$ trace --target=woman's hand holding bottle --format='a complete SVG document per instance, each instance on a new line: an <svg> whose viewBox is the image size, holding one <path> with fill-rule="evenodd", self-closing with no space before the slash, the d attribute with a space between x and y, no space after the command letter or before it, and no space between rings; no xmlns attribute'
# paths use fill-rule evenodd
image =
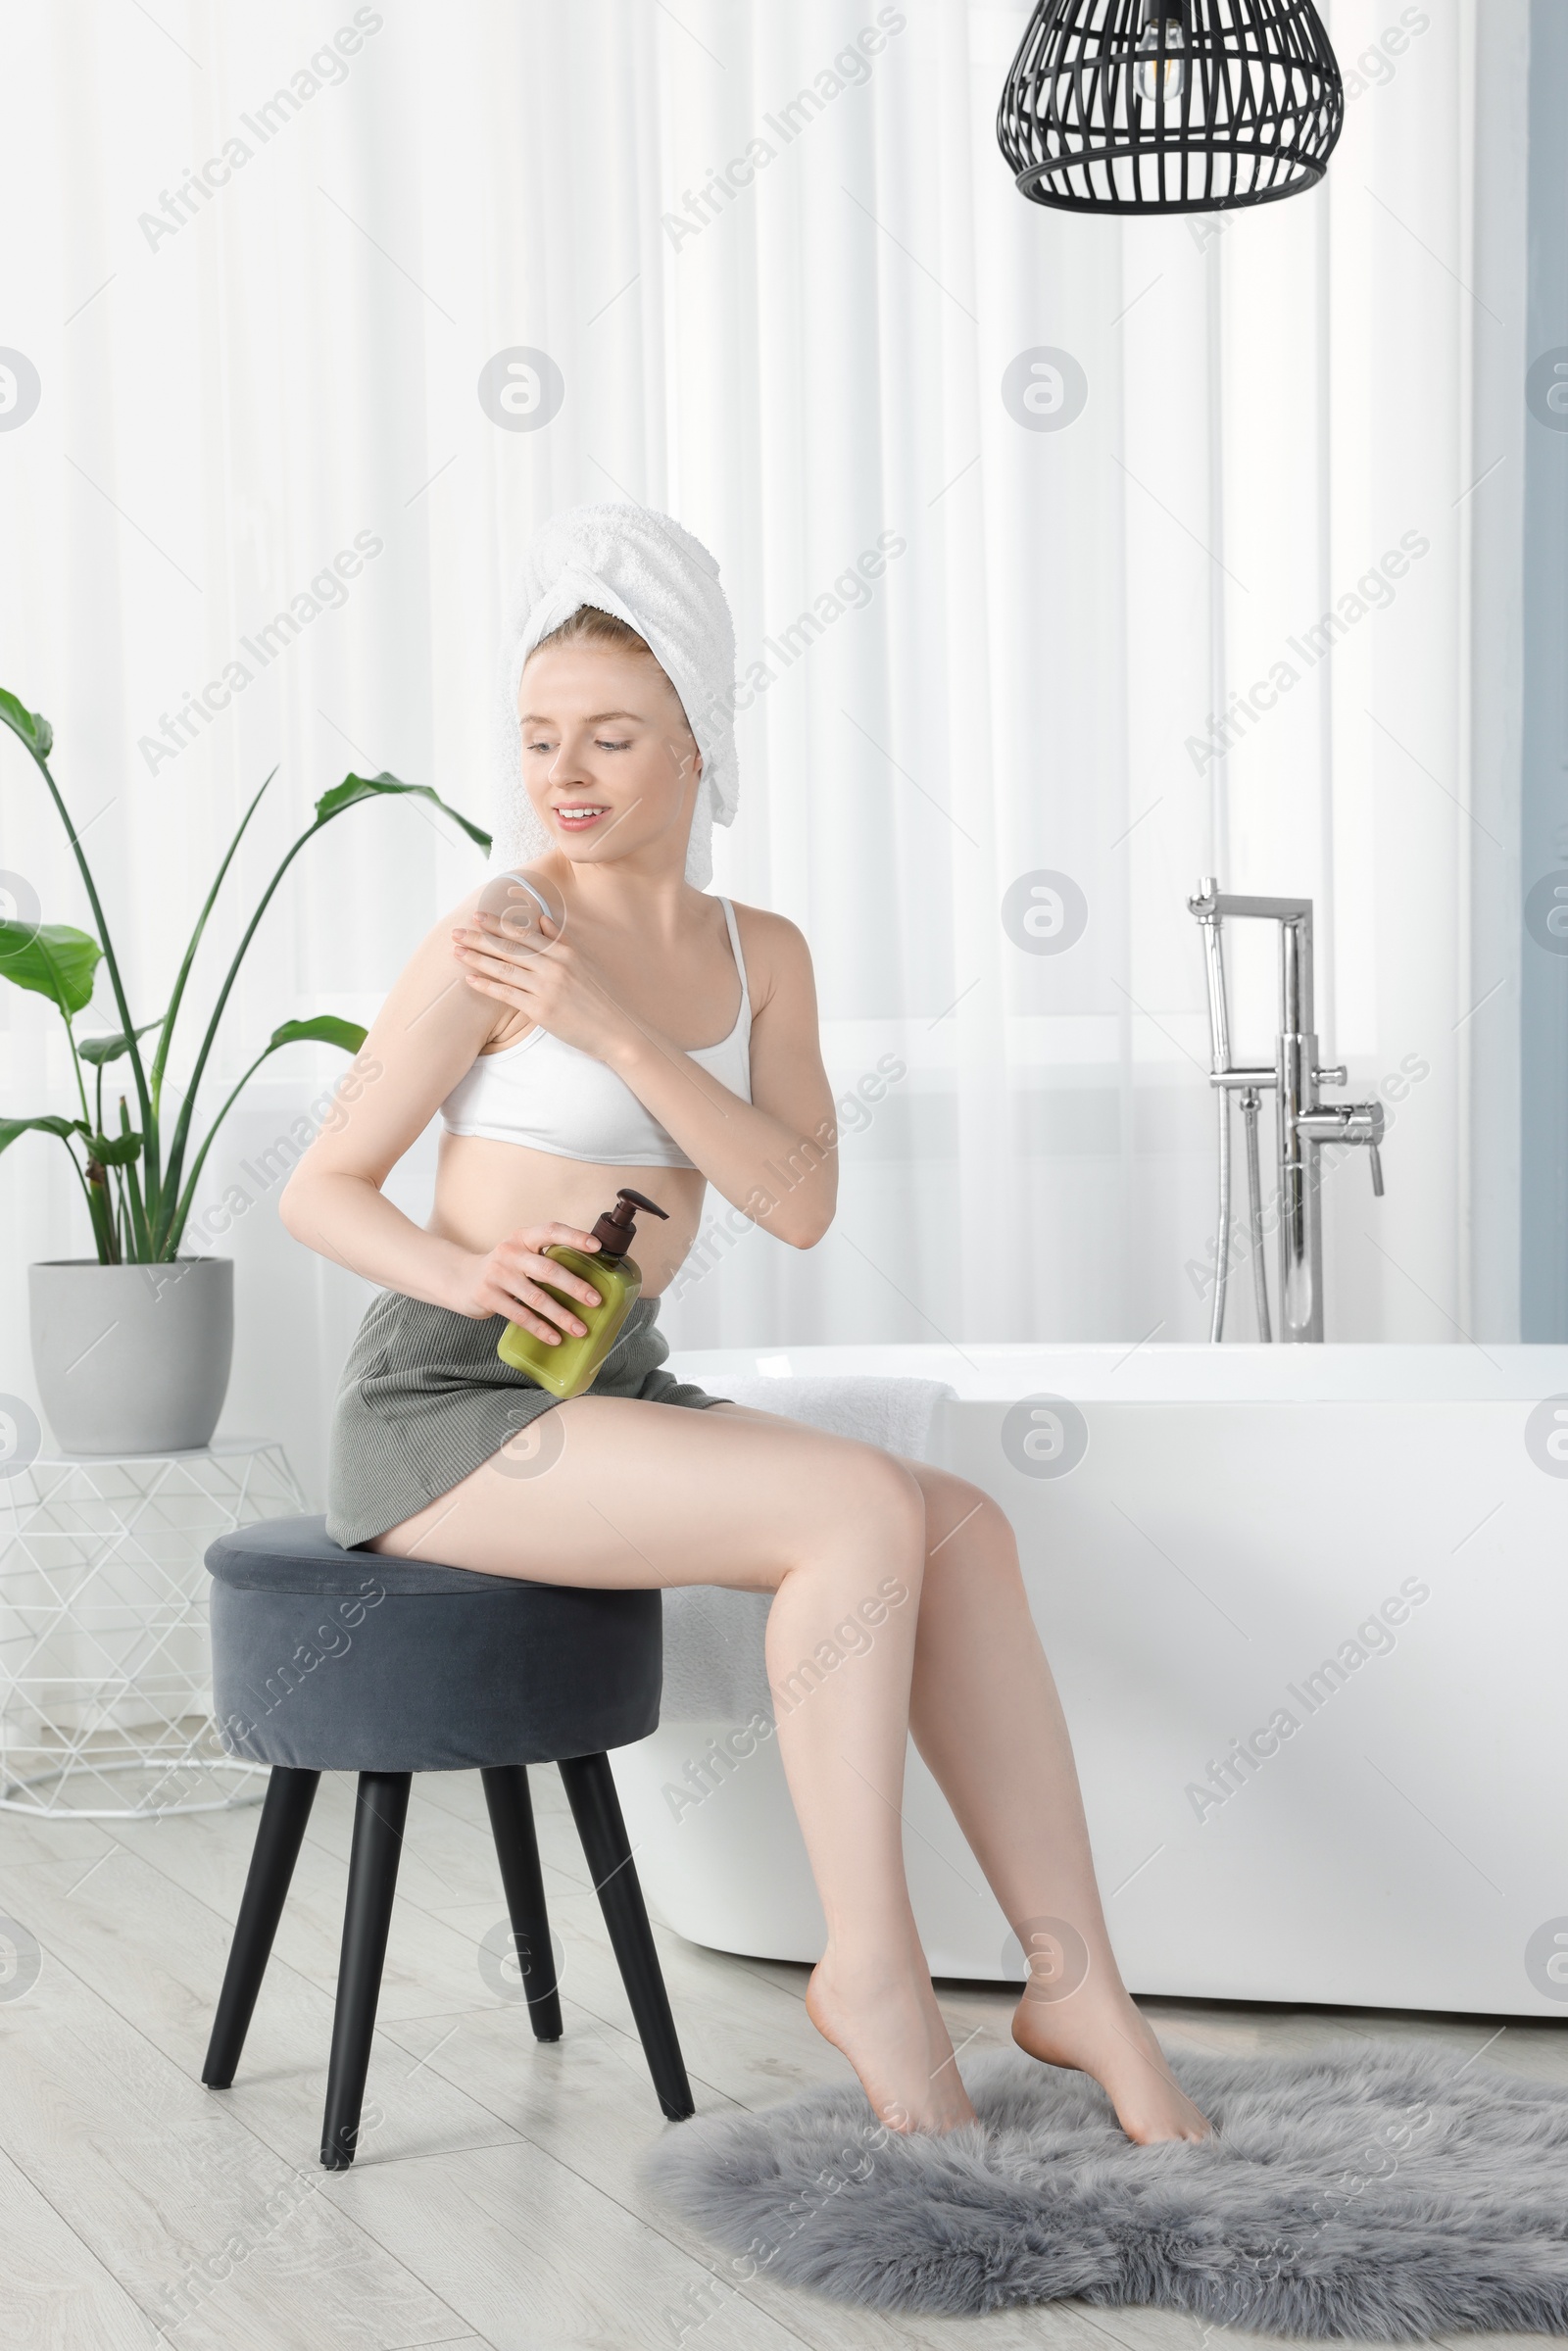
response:
<svg viewBox="0 0 1568 2351"><path fill-rule="evenodd" d="M452 1304L455 1310L474 1320L502 1314L547 1344L559 1343L563 1334L580 1338L587 1326L542 1287L544 1283L588 1306L600 1306L603 1297L591 1284L542 1252L551 1245L562 1245L592 1254L601 1248L596 1236L561 1222L521 1228L485 1254L469 1258Z"/></svg>

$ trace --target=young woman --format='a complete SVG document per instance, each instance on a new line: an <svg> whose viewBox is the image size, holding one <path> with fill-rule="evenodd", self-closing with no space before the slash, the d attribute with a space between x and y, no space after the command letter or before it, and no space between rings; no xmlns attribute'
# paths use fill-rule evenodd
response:
<svg viewBox="0 0 1568 2351"><path fill-rule="evenodd" d="M812 1248L834 1216L837 1157L807 944L788 920L703 894L716 769L734 776L727 697L705 692L705 673L733 678L733 641L711 559L668 518L625 507L577 510L536 541L507 672L509 756L523 788L514 837L536 850L526 875L555 914L518 939L467 899L416 952L369 1033L362 1067L375 1074L290 1178L281 1212L294 1236L381 1286L344 1372L333 1428L328 1527L339 1542L498 1575L620 1588L709 1583L773 1592L765 1646L784 1764L825 1914L828 1942L806 1994L812 2022L848 2057L877 2113L896 2127L939 2132L973 2119L919 1944L903 1870L901 1807L906 1739L911 1732L1025 1949L1052 1953L1015 2011L1013 2038L1040 2060L1092 2073L1134 2140L1199 2139L1207 2132L1120 1981L1102 1913L1067 1731L1029 1610L1008 1519L993 1498L944 1471L706 1396L665 1372L656 1303L692 1245L709 1183L787 1247ZM495 1355L504 1317L553 1344L584 1327L543 1285L590 1305L597 1294L541 1253L551 1242L595 1249L589 1228L629 1181L668 1212L637 1228L646 1290L590 1392L563 1404ZM438 1109L445 1116L433 1213L420 1230L382 1196L386 1177ZM519 1477L506 1442L545 1410L559 1417L539 1474ZM796 1672L848 1619L876 1629L831 1675Z"/></svg>

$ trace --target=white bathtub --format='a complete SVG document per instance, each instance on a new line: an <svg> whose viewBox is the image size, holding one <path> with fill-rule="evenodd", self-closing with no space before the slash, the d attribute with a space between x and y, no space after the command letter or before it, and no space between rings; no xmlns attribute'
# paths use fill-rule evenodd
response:
<svg viewBox="0 0 1568 2351"><path fill-rule="evenodd" d="M1568 1391L1568 1347L833 1347L685 1352L674 1366L721 1393L725 1379L851 1374L937 1376L958 1392L939 1424L937 1458L999 1497L1016 1527L1037 1621L1059 1683L1075 1741L1111 1929L1130 1985L1144 1993L1568 2017L1568 1466L1544 1443L1553 1421L1531 1408ZM676 1723L614 1762L650 1903L674 1931L710 1946L776 1958L814 1958L823 1927L772 1740L677 1820L663 1791L727 1725ZM987 1980L1015 1975L1004 1923L933 1783L911 1750L905 1838L915 1906L934 1974ZM1080 1414L1087 1448L1070 1467L1072 1414L1006 1414L1037 1396L1067 1398ZM1231 1744L1262 1732L1247 1764ZM1211 1769L1230 1753L1230 1786Z"/></svg>

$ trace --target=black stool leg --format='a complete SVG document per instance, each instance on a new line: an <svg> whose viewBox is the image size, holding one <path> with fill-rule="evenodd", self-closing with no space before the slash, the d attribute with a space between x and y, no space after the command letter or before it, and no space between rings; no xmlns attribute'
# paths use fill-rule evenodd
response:
<svg viewBox="0 0 1568 2351"><path fill-rule="evenodd" d="M695 2108L608 1757L602 1753L562 1761L559 1766L662 2112L670 2120L689 2119Z"/></svg>
<svg viewBox="0 0 1568 2351"><path fill-rule="evenodd" d="M318 1788L320 1773L274 1766L270 1779L202 2075L204 2084L226 2089L233 2082Z"/></svg>
<svg viewBox="0 0 1568 2351"><path fill-rule="evenodd" d="M537 2040L560 2040L564 2030L541 1867L525 1766L483 1768L481 1776L497 1850L518 1962L524 1977L532 2028Z"/></svg>
<svg viewBox="0 0 1568 2351"><path fill-rule="evenodd" d="M412 1774L366 1772L360 1774L320 2157L324 2168L346 2169L354 2160L412 1779Z"/></svg>

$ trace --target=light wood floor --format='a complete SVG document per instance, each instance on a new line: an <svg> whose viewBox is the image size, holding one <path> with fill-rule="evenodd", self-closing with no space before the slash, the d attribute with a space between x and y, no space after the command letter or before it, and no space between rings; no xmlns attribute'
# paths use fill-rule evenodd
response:
<svg viewBox="0 0 1568 2351"><path fill-rule="evenodd" d="M498 1998L479 1973L479 1942L504 1914L477 1775L416 1779L368 2095L381 2117L349 2174L324 2175L316 2164L352 1808L352 1780L324 1780L236 2087L222 2094L201 2088L200 2066L258 1814L254 1808L159 1822L73 1823L0 1814L0 1906L42 1945L41 1974L24 1997L0 2000L0 2342L6 2351L136 2351L165 2340L178 2351L407 2351L441 2344L453 2351L786 2350L789 2345L1102 2351L1205 2351L1201 2328L1169 2316L1058 2307L966 2323L865 2317L757 2279L738 2291L716 2279L721 2265L638 2192L638 2158L662 2128L555 1772L532 1774L555 1925L564 1946L565 2039L538 2048L520 2005ZM715 1955L660 1932L662 1959L700 2112L764 2105L843 2071L804 2015L805 1970ZM1353 2034L1435 2034L1465 2054L1568 2084L1568 2038L1557 2026L1159 2004L1150 2011L1172 2049L1291 2052ZM943 1996L954 2038L976 2051L1006 2044L1007 1995L961 1986Z"/></svg>

